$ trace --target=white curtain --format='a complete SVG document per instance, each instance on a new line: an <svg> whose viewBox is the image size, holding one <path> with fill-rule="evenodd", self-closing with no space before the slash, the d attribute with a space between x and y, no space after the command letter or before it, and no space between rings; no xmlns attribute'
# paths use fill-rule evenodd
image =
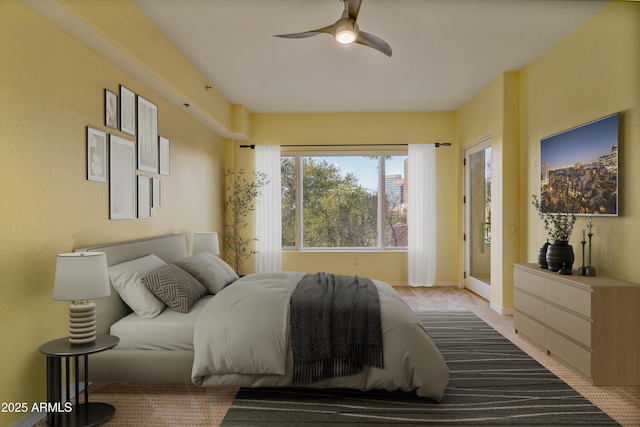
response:
<svg viewBox="0 0 640 427"><path fill-rule="evenodd" d="M265 173L268 184L260 189L261 194L256 201L256 234L257 240L255 246L255 273L281 271L282 238L281 233L281 171L280 146L264 146L256 145L255 150L255 171Z"/></svg>
<svg viewBox="0 0 640 427"><path fill-rule="evenodd" d="M435 285L436 253L436 182L435 144L409 144L408 149L408 228L410 232L408 240L408 277L410 286L431 286Z"/></svg>

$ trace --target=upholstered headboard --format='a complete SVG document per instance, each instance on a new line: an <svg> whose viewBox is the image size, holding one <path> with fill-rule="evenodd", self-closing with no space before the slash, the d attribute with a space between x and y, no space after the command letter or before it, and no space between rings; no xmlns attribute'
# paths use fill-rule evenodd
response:
<svg viewBox="0 0 640 427"><path fill-rule="evenodd" d="M155 254L166 262L170 263L177 259L187 256L186 237L181 234L169 235L102 245L76 249L75 252L106 252L107 260L109 266L136 259L149 254Z"/></svg>
<svg viewBox="0 0 640 427"><path fill-rule="evenodd" d="M76 249L75 252L106 252L107 262L109 266L136 259L151 254L155 254L167 263L171 263L175 260L187 256L186 236L179 234L121 242ZM112 286L110 296L94 300L96 304L97 320L97 333L104 334L108 333L112 324L129 314L131 310L122 300Z"/></svg>

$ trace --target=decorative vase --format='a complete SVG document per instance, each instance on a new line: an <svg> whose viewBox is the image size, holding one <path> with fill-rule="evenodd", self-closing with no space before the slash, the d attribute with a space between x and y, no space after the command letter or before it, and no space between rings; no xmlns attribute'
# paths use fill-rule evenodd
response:
<svg viewBox="0 0 640 427"><path fill-rule="evenodd" d="M539 267L544 269L548 269L548 265L546 260L546 256L549 245L550 245L548 241L539 249L538 257L538 261Z"/></svg>
<svg viewBox="0 0 640 427"><path fill-rule="evenodd" d="M546 254L546 260L549 270L556 272L560 270L564 267L571 271L574 260L574 254L572 246L568 244L568 241L559 241L557 240L548 246Z"/></svg>

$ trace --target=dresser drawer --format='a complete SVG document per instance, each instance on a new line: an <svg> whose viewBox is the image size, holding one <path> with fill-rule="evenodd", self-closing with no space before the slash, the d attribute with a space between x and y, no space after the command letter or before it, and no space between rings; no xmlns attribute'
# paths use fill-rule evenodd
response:
<svg viewBox="0 0 640 427"><path fill-rule="evenodd" d="M528 316L516 310L514 314L514 327L517 333L521 334L540 346L545 347L545 326L528 317Z"/></svg>
<svg viewBox="0 0 640 427"><path fill-rule="evenodd" d="M591 292L548 279L547 278L545 289L546 299L559 305L589 318L591 317Z"/></svg>
<svg viewBox="0 0 640 427"><path fill-rule="evenodd" d="M529 273L516 268L514 271L514 283L515 287L526 291L530 293L545 298L545 281L544 277L534 274Z"/></svg>
<svg viewBox="0 0 640 427"><path fill-rule="evenodd" d="M525 293L515 288L514 293L514 306L520 311L525 313L534 318L539 320L540 322L544 323L545 319L545 305L546 305L544 301Z"/></svg>
<svg viewBox="0 0 640 427"><path fill-rule="evenodd" d="M587 376L587 377L591 377L591 361L592 355L590 351L554 332L548 329L546 331L546 348L548 349L549 353L559 358Z"/></svg>
<svg viewBox="0 0 640 427"><path fill-rule="evenodd" d="M591 322L568 312L548 304L547 303L546 308L545 322L548 326L560 332L587 347L591 348Z"/></svg>

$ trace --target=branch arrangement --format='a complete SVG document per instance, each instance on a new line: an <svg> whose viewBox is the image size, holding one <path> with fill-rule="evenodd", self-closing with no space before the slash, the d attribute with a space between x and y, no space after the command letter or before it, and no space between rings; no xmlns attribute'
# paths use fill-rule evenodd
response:
<svg viewBox="0 0 640 427"><path fill-rule="evenodd" d="M554 214L542 211L541 204L537 197L533 195L533 200L532 204L536 207L538 214L543 221L545 230L546 230L550 238L556 241L569 241L576 219L575 214L559 213L554 213Z"/></svg>
<svg viewBox="0 0 640 427"><path fill-rule="evenodd" d="M249 213L255 210L255 200L260 194L260 188L268 183L266 173L253 173L253 179L249 181L245 176L245 170L241 169L236 173L230 169L226 173L226 177L228 184L226 191L226 200L224 205L225 219L224 231L225 253L225 259L235 270L239 274L240 267L255 251L248 248L249 243L253 241L257 241L257 238L250 239L241 235L241 230L248 225L246 218Z"/></svg>

